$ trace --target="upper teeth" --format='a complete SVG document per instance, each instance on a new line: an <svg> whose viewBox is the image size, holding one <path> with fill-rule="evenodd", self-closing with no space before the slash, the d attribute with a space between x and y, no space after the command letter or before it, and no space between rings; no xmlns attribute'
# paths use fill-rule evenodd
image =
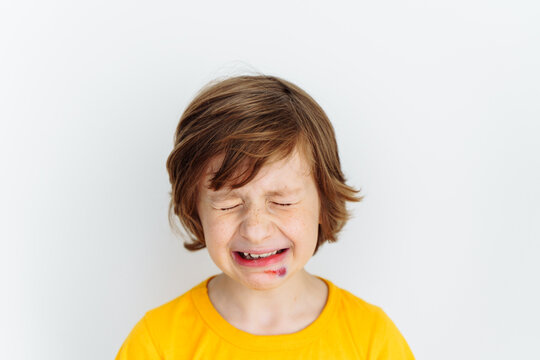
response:
<svg viewBox="0 0 540 360"><path fill-rule="evenodd" d="M249 256L256 259L258 258L262 258L270 256L276 254L278 250L272 252L261 254L254 254L243 252L244 256L248 257Z"/></svg>

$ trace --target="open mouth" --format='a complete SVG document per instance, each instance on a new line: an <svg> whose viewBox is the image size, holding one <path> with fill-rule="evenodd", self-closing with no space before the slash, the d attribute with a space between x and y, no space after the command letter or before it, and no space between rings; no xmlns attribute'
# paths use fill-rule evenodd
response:
<svg viewBox="0 0 540 360"><path fill-rule="evenodd" d="M233 256L235 260L238 264L242 266L255 267L265 267L279 263L283 261L288 253L289 248L283 248L285 249L276 250L271 252L255 254L246 252L234 251Z"/></svg>
<svg viewBox="0 0 540 360"><path fill-rule="evenodd" d="M287 250L288 249L282 249L271 252L262 254L254 254L243 252L236 252L240 257L246 260L252 260L263 259L268 258L275 255L280 254Z"/></svg>

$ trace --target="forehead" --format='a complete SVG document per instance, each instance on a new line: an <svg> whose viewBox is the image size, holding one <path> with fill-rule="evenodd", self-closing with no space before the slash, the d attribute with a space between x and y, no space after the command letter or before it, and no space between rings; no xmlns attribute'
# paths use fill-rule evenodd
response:
<svg viewBox="0 0 540 360"><path fill-rule="evenodd" d="M257 173L255 177L243 187L258 185L273 188L276 190L286 190L291 188L305 185L305 182L312 179L311 174L311 166L301 152L295 149L291 154L283 159L271 161L267 162ZM205 169L203 175L202 184L204 184L203 188L209 189L211 180L216 173L220 169L224 156L218 155L211 159ZM247 166L238 163L235 173L239 175L247 170ZM230 186L225 185L220 191L226 191L230 190Z"/></svg>

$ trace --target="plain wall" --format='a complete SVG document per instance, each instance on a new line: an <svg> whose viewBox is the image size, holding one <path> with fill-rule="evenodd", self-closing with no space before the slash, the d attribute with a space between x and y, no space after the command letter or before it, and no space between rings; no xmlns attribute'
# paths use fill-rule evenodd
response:
<svg viewBox="0 0 540 360"><path fill-rule="evenodd" d="M189 253L170 229L167 219L170 186L165 166L180 115L199 88L215 77L257 72L280 76L301 86L321 104L335 126L344 170L350 184L362 189L365 200L350 207L354 215L336 243L323 246L306 268L384 309L401 330L418 359L540 359L540 289L540 159L540 50L540 6L534 1L419 1L335 2L293 1L255 2L107 1L8 1L1 4L0 109L0 271L0 359L113 359L126 336L144 312L177 296L218 271L205 252Z"/></svg>

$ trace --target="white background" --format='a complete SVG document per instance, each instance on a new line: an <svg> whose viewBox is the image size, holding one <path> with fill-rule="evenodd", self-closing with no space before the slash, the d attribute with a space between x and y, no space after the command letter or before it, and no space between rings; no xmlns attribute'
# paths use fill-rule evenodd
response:
<svg viewBox="0 0 540 360"><path fill-rule="evenodd" d="M352 207L354 216L336 244L324 246L308 265L308 271L326 277L369 302L380 305L398 325L418 359L540 359L540 300L540 140L540 5L534 1L495 1L491 0L339 2L290 1L149 2L109 1L3 1L0 7L0 165L0 281L0 359L112 359L136 321L148 310L174 298L217 271L205 252L188 253L168 227L167 214L170 187L165 165L180 114L201 86L216 77L255 71L280 76L303 87L321 104L335 125L345 174L352 185L361 188L366 200Z"/></svg>

